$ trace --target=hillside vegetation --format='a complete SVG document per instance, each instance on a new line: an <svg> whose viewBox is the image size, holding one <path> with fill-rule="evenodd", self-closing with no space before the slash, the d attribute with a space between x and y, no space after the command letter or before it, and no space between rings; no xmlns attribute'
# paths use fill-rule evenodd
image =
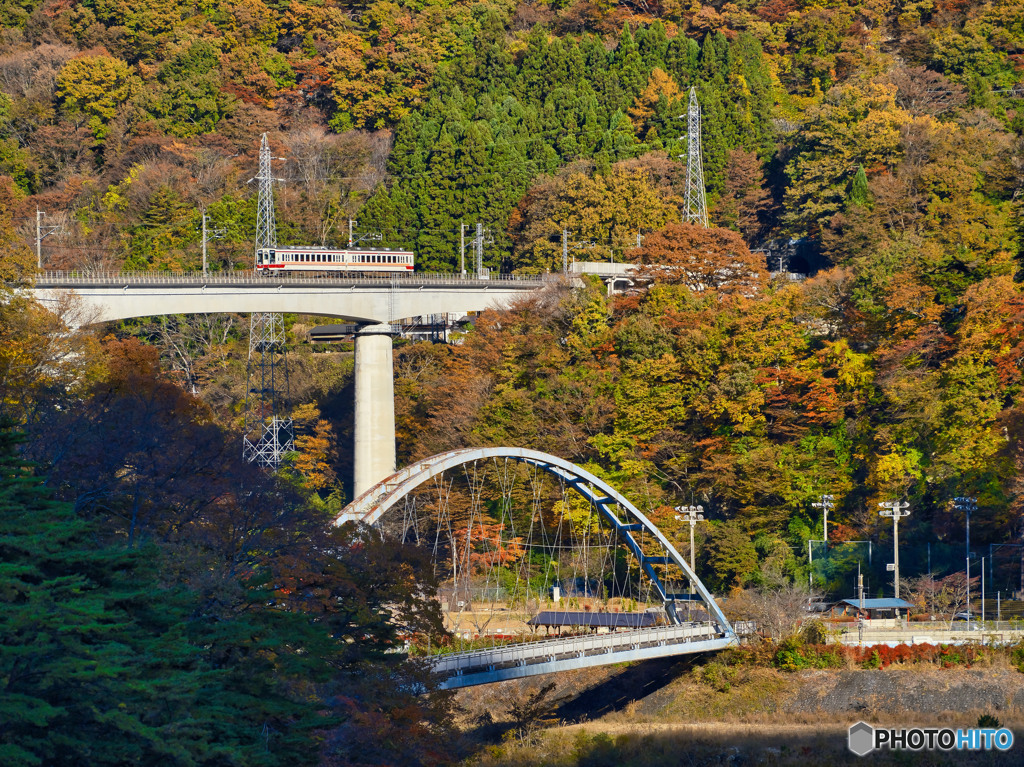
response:
<svg viewBox="0 0 1024 767"><path fill-rule="evenodd" d="M1024 341L1020 243L1024 155L1021 77L1024 7L1017 2L803 6L789 0L755 5L591 4L265 4L247 2L131 7L123 4L7 3L0 66L0 179L12 244L32 242L36 208L61 229L43 242L48 268L196 269L201 208L226 237L213 243L215 269L247 266L254 227L253 152L264 130L280 156L277 201L280 238L286 242L344 243L353 217L357 232L379 232L387 245L414 247L420 270L456 270L461 223L486 225L485 265L505 271L559 270L563 228L577 258L635 260L648 277L642 288L611 301L598 288L541 297L503 316L483 317L460 348L407 347L397 359L401 452L406 459L466 444L530 445L593 466L631 494L674 534L673 504L700 501L710 513L703 552L718 587L792 575L808 538L822 538L809 504L823 492L837 496L833 541L884 538L876 501L900 495L912 502L911 542L959 542L963 519L948 503L956 495L977 495L976 541L1004 542L1021 536L1021 372ZM165 363L229 425L237 420L245 323L173 319L118 328L162 348ZM347 480L346 424L348 363L299 350L296 400L314 403L299 415L310 431L305 474L325 499ZM681 224L683 115L691 86L702 106L704 163L713 228ZM768 279L777 262L813 277L797 284ZM910 572L925 570L923 551L906 558Z"/></svg>
<svg viewBox="0 0 1024 767"><path fill-rule="evenodd" d="M949 499L977 496L971 540L980 546L1024 541L1024 263L1021 252L1024 175L1024 4L1022 0L830 3L513 2L341 2L0 0L0 503L2 536L0 755L7 764L72 764L86 746L94 764L434 764L456 759L449 698L414 695L423 682L394 664L404 637L443 634L416 554L325 524L344 502L350 469L351 359L307 343L312 317L288 317L298 449L278 476L266 477L240 461L238 435L247 347L244 318L151 318L74 332L72 304L55 317L17 291L32 281L37 210L52 231L42 243L45 269L197 269L202 211L224 236L210 244L214 270L251 268L257 144L266 132L274 148L280 242L344 245L350 229L414 251L421 271L458 270L461 224L485 226L484 266L509 273L560 271L563 229L575 259L635 261L642 276L627 294L610 298L600 282L548 289L505 311L482 314L457 345L398 344L395 363L400 463L464 445L528 446L575 461L619 487L676 542L687 537L672 507L700 502L709 521L698 529L698 573L717 591L807 580L805 551L824 532L812 501L834 494L829 540L888 543L892 524L876 515L879 500L906 498L904 577L963 567L963 517ZM712 228L682 223L684 114L691 87L703 108L703 156ZM861 556L851 556L814 576L845 597ZM1003 549L990 590L1019 586L1019 550ZM870 595L890 588L876 548ZM781 266L808 279L772 278Z"/></svg>

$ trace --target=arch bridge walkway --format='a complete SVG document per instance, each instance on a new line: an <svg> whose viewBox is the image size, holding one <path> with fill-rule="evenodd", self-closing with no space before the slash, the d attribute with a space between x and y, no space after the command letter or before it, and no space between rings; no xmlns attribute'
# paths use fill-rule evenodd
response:
<svg viewBox="0 0 1024 767"><path fill-rule="evenodd" d="M510 646L502 646L480 651L438 656L431 659L432 670L447 677L441 688L452 689L574 669L724 649L736 643L714 622L680 624L586 636L575 636L541 640Z"/></svg>
<svg viewBox="0 0 1024 767"><path fill-rule="evenodd" d="M565 489L576 493L593 513L581 528L585 533L572 544L578 550L593 552L598 545L606 545L634 563L633 573L655 597L668 625L531 641L430 657L431 665L445 678L444 687L457 688L581 668L662 657L720 650L739 643L733 628L712 595L663 533L632 503L600 477L560 457L524 448L463 448L436 455L406 467L372 486L344 509L334 521L338 525L351 521L395 529L419 528L423 521L410 516L407 501L418 489L431 483L450 494L451 485L439 480L459 470L475 477L481 464L504 462L505 493L512 493L507 464L520 463L552 478ZM452 517L439 516L424 528L434 532L417 538L435 546L439 537L451 536L444 552L445 568L471 549L469 539L474 523L491 542L505 534L520 547L524 564L530 559L531 541L524 533L524 525L531 531L547 523L558 529L567 525L564 517L552 520L552 509L539 504L531 518L516 529L511 515L489 526L483 515L465 517L469 525L452 533ZM696 622L683 619L678 608L698 606L708 620ZM455 572L434 570L440 581L454 578ZM535 552L542 552L549 542L537 542Z"/></svg>

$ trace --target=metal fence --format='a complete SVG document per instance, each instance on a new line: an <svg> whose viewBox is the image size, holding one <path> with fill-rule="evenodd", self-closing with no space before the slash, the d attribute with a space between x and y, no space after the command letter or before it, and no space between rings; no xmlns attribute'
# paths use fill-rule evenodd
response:
<svg viewBox="0 0 1024 767"><path fill-rule="evenodd" d="M891 541L861 541L835 542L811 541L809 549L811 580L814 586L838 597L856 597L858 568L864 580L866 598L893 596L894 571L888 568L895 558ZM971 547L970 572L972 580L972 598L980 598L983 575L986 599L995 600L998 593L1004 599L1020 597L1024 587L1024 547L1007 544L984 544ZM965 573L967 568L967 553L964 543L900 541L899 555L901 586L905 587L912 579L927 575L938 579L956 573Z"/></svg>
<svg viewBox="0 0 1024 767"><path fill-rule="evenodd" d="M435 671L451 673L466 669L538 661L545 661L568 655L582 656L597 653L606 653L652 644L673 644L723 636L716 623L692 623L682 625L543 640L503 646L480 651L438 656L430 660Z"/></svg>

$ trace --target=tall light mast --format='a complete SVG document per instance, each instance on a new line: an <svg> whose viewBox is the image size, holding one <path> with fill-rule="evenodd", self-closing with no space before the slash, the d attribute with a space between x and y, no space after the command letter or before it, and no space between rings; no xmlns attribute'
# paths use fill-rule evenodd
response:
<svg viewBox="0 0 1024 767"><path fill-rule="evenodd" d="M243 446L243 454L246 459L271 470L278 468L285 453L294 449L293 423L291 419L283 418L288 382L283 315L279 313L253 313L250 319L250 332ZM266 134L262 135L259 159L259 172L253 180L259 181L254 268L259 259L277 246L271 163L271 156Z"/></svg>
<svg viewBox="0 0 1024 767"><path fill-rule="evenodd" d="M697 99L695 87L691 87L689 91L687 146L687 167L685 187L684 221L708 228L708 219L702 161L700 108Z"/></svg>

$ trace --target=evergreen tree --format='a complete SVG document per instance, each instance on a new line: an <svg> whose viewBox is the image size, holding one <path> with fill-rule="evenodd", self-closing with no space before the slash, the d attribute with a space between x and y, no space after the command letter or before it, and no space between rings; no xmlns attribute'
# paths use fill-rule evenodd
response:
<svg viewBox="0 0 1024 767"><path fill-rule="evenodd" d="M649 71L655 68L666 69L666 60L669 43L664 26L660 20L642 31L645 33L641 36L638 31L637 39L639 52L644 64L645 70Z"/></svg>
<svg viewBox="0 0 1024 767"><path fill-rule="evenodd" d="M647 81L649 69L645 67L636 42L631 32L628 24L625 24L619 39L619 45L615 52L614 65L622 91L622 97L628 101L624 104L619 101L614 102L614 108L624 108L640 93ZM608 103L611 108L613 104L610 97Z"/></svg>
<svg viewBox="0 0 1024 767"><path fill-rule="evenodd" d="M851 187L847 202L851 205L864 207L868 204L869 198L868 184L863 165L859 165L856 173L851 183Z"/></svg>
<svg viewBox="0 0 1024 767"><path fill-rule="evenodd" d="M539 26L535 26L528 37L526 50L519 68L516 89L516 95L524 103L539 93L543 93L547 55L547 45L546 32Z"/></svg>
<svg viewBox="0 0 1024 767"><path fill-rule="evenodd" d="M669 43L666 55L665 70L670 73L684 90L695 83L700 60L701 49L696 41L684 35L676 35Z"/></svg>
<svg viewBox="0 0 1024 767"><path fill-rule="evenodd" d="M0 637L0 676L5 681L0 697L0 759L5 765L248 764L307 764L313 756L307 740L285 732L287 725L313 713L312 707L290 701L288 717L273 720L280 727L271 749L260 733L260 711L249 707L254 700L225 684L231 672L208 663L203 645L192 643L186 633L197 604L187 591L160 586L157 550L131 550L102 544L102 531L76 513L70 504L54 501L15 452L18 436L6 425L0 429ZM261 680L264 707L282 699L271 681Z"/></svg>
<svg viewBox="0 0 1024 767"><path fill-rule="evenodd" d="M446 127L441 132L430 158L426 178L427 183L423 197L419 200L420 222L421 229L417 239L418 252L417 257L421 269L425 271L451 271L456 263L455 234L461 213L457 188L461 183L456 164L456 145Z"/></svg>

